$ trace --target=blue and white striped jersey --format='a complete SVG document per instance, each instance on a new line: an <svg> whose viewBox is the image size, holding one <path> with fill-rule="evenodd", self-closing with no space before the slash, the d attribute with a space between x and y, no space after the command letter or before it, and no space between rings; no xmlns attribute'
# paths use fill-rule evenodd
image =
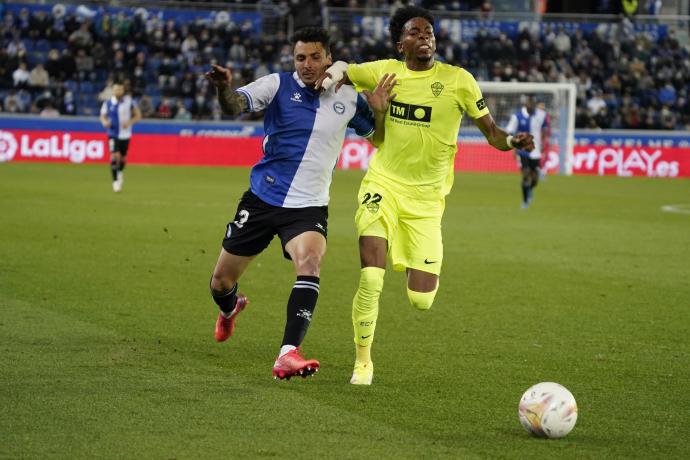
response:
<svg viewBox="0 0 690 460"><path fill-rule="evenodd" d="M100 114L106 116L110 121L110 126L108 129L108 138L129 139L132 133L131 126L123 129L122 123L131 121L133 109L138 104L128 95L124 95L119 102L114 96L102 104Z"/></svg>
<svg viewBox="0 0 690 460"><path fill-rule="evenodd" d="M536 159L541 158L542 140L542 130L547 129L549 125L547 115L545 111L539 108L535 108L534 114L530 115L525 107L523 107L512 115L505 131L513 135L519 132L527 132L533 135L535 148L530 152L517 149L517 153L521 156Z"/></svg>
<svg viewBox="0 0 690 460"><path fill-rule="evenodd" d="M252 168L250 176L251 191L268 204L288 208L297 208L328 205L329 199L329 189L347 126L352 127L358 135L366 137L372 135L374 128L373 112L363 97L350 86L344 86L336 93L333 86L327 91L320 93L304 84L296 73L284 72L267 75L235 91L247 96L250 111L266 110L264 120L263 159Z"/></svg>

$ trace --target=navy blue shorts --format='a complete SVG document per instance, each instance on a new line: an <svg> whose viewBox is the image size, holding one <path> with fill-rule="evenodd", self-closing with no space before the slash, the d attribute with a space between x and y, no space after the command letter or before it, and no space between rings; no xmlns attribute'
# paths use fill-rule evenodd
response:
<svg viewBox="0 0 690 460"><path fill-rule="evenodd" d="M328 207L285 208L267 204L249 190L242 196L237 209L234 221L227 224L225 237L222 244L223 248L231 254L242 256L255 256L267 248L276 233L280 238L285 258L291 259L289 255L285 250L285 245L293 238L307 231L317 231L327 238Z"/></svg>
<svg viewBox="0 0 690 460"><path fill-rule="evenodd" d="M520 161L522 169L537 170L540 168L541 160L539 159L534 159L530 158L527 156L520 156Z"/></svg>
<svg viewBox="0 0 690 460"><path fill-rule="evenodd" d="M111 154L115 153L119 153L123 156L126 156L127 154L129 143L129 139L120 139L111 137L108 139L109 151Z"/></svg>

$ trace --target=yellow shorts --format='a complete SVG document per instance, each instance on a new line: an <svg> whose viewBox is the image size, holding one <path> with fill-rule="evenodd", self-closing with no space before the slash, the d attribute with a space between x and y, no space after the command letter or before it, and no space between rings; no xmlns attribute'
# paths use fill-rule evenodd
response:
<svg viewBox="0 0 690 460"><path fill-rule="evenodd" d="M388 241L389 253L394 270L401 271L410 268L439 275L441 270L443 254L441 223L445 205L445 199L436 197L428 199L411 198L412 193L403 186L379 179L365 176L358 192L358 206L355 217L355 222L359 236L376 236L384 238Z"/></svg>

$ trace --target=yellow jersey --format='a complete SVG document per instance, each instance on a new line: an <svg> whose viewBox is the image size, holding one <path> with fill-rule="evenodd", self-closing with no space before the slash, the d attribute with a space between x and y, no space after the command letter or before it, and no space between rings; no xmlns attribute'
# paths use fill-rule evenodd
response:
<svg viewBox="0 0 690 460"><path fill-rule="evenodd" d="M385 119L385 139L369 163L368 175L380 176L401 185L412 186L420 197L446 196L453 185L454 170L454 159L457 149L457 141L462 115L466 113L475 120L489 113L477 82L469 72L461 68L436 61L431 69L422 71L411 71L404 62L390 59L348 65L347 75L358 91L365 89L372 91L384 74L396 73L397 84L393 91L397 96L391 103Z"/></svg>

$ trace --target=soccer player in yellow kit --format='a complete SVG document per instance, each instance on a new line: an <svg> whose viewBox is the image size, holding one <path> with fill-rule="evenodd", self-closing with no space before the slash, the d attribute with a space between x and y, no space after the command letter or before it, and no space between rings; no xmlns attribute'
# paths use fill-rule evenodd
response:
<svg viewBox="0 0 690 460"><path fill-rule="evenodd" d="M385 121L385 137L371 161L358 193L359 206L355 218L359 239L361 266L359 286L353 301L352 317L355 335L356 359L351 384L370 385L373 379L371 351L378 313L379 296L382 291L387 258L390 254L393 269L407 272L407 292L410 303L419 310L429 310L437 291L443 256L441 224L446 195L451 191L454 175L454 161L461 118L467 112L492 146L505 152L517 148L529 151L534 147L532 136L526 132L511 136L496 125L489 112L475 79L465 69L435 61L434 56L436 47L432 17L427 10L415 7L404 7L396 11L390 21L389 31L396 48L405 60L382 60L361 64L348 65L341 61L330 67L316 86L330 87L334 82L354 84L357 90L372 90L384 74L395 74L397 82Z"/></svg>

